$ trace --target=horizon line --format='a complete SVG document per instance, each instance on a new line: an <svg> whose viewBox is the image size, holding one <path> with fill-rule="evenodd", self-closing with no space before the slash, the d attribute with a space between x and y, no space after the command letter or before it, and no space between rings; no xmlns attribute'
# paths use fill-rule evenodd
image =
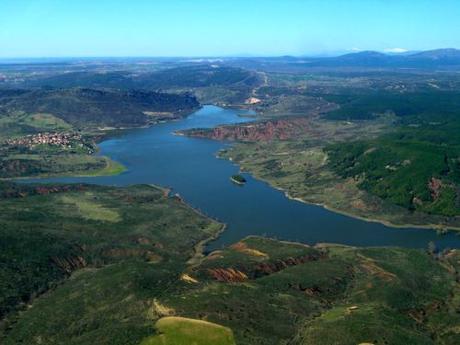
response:
<svg viewBox="0 0 460 345"><path fill-rule="evenodd" d="M442 50L460 50L459 48L447 47L443 48L438 48L419 50L407 50L399 52L393 52L386 50L358 49L353 49L341 51L317 53L295 54L281 54L277 55L273 54L242 54L220 55L105 55L78 55L74 56L70 55L60 56L4 56L0 56L0 60L4 60L47 59L206 59L257 58L280 58L284 57L305 58L316 58L339 57L344 55L361 53L366 52L376 52L391 56L401 56L431 51Z"/></svg>

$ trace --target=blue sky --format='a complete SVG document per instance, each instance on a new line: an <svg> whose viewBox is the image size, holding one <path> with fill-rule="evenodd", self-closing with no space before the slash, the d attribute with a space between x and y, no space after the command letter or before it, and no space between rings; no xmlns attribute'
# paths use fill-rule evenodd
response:
<svg viewBox="0 0 460 345"><path fill-rule="evenodd" d="M445 47L460 48L460 0L224 0L8 0L0 0L0 57L125 56L204 56L269 55L313 55L362 50L421 50Z"/></svg>

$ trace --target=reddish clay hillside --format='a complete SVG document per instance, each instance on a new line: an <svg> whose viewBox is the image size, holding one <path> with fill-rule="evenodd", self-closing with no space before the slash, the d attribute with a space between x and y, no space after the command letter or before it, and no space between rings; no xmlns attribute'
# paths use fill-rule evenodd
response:
<svg viewBox="0 0 460 345"><path fill-rule="evenodd" d="M292 119L285 119L275 120L245 124L233 126L223 126L217 127L211 130L205 129L195 129L183 132L187 135L208 138L219 140L252 141L269 141L275 139L284 140L301 135L305 133L315 133L311 120L304 118L294 118Z"/></svg>

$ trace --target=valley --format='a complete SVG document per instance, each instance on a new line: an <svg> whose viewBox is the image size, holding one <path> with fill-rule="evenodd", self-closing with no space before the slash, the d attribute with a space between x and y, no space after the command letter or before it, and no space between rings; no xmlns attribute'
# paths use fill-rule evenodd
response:
<svg viewBox="0 0 460 345"><path fill-rule="evenodd" d="M429 54L401 60L370 53L328 59L244 58L195 63L181 58L147 63L91 62L41 66L38 74L36 65L2 66L5 75L0 84L0 208L0 341L5 344L188 344L192 342L228 344L334 344L340 338L340 344L457 344L459 336L459 249L458 159L458 77L449 51L448 57L432 60Z"/></svg>

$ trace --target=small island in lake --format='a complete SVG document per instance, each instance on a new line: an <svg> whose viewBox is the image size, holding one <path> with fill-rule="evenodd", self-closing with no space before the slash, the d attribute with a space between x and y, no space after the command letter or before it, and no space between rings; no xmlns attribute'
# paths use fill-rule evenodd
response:
<svg viewBox="0 0 460 345"><path fill-rule="evenodd" d="M247 182L245 178L241 175L237 174L238 175L232 175L230 179L231 179L231 181L235 183L240 185L244 185Z"/></svg>

